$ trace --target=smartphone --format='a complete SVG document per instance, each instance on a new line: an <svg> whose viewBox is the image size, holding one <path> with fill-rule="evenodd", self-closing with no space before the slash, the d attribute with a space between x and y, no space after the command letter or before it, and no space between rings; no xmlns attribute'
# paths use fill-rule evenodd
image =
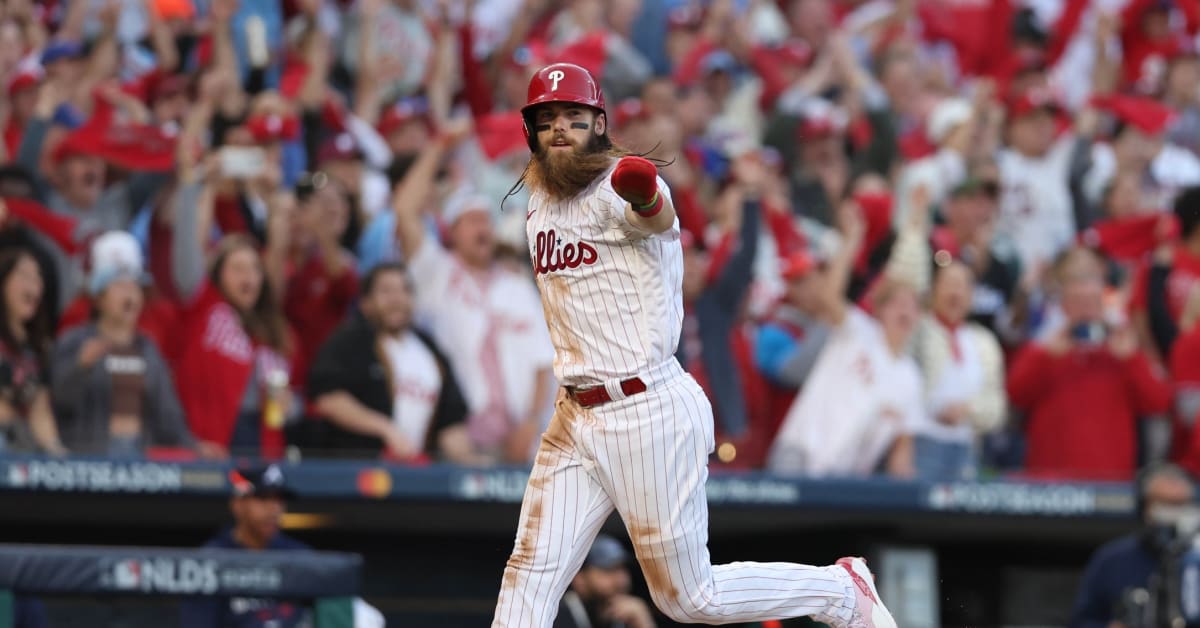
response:
<svg viewBox="0 0 1200 628"><path fill-rule="evenodd" d="M257 177L264 171L266 163L266 156L262 148L256 147L231 147L222 148L220 158L222 174L228 178L245 179Z"/></svg>

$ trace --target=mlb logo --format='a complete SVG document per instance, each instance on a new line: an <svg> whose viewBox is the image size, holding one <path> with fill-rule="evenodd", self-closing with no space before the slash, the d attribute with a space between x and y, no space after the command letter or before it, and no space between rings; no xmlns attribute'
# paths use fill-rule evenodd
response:
<svg viewBox="0 0 1200 628"><path fill-rule="evenodd" d="M479 499L484 495L486 480L483 475L478 473L466 475L462 480L460 486L460 490L463 497L467 499Z"/></svg>
<svg viewBox="0 0 1200 628"><path fill-rule="evenodd" d="M15 464L11 464L8 469L7 479L9 487L25 487L28 483L28 471L25 465Z"/></svg>
<svg viewBox="0 0 1200 628"><path fill-rule="evenodd" d="M140 588L141 574L140 563L136 560L131 559L117 563L114 567L114 586L119 589L131 590Z"/></svg>

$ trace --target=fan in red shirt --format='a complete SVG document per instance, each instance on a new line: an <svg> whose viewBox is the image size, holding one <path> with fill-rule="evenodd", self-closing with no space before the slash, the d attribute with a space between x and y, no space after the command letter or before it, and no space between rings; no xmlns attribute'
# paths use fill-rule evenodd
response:
<svg viewBox="0 0 1200 628"><path fill-rule="evenodd" d="M1178 324L1184 311L1185 304L1192 290L1200 286L1200 187L1193 187L1183 191L1175 200L1174 211L1181 239L1172 252L1170 270L1167 276L1166 304L1170 318ZM1147 290L1149 266L1139 273L1131 300L1133 313L1140 325L1145 325L1148 294ZM1160 354L1165 356L1169 352L1167 347L1158 347Z"/></svg>
<svg viewBox="0 0 1200 628"><path fill-rule="evenodd" d="M179 393L191 430L198 440L217 443L235 453L254 453L276 458L283 453L283 427L286 415L298 409L289 390L290 349L294 342L272 289L254 241L244 233L225 237L215 248L208 276L187 293L194 293L183 327L184 344L177 376Z"/></svg>
<svg viewBox="0 0 1200 628"><path fill-rule="evenodd" d="M1153 93L1160 88L1165 77L1167 61L1187 47L1187 38L1195 36L1200 28L1200 5L1191 1L1161 0L1132 0L1123 9L1121 17L1121 41L1123 52L1123 78L1126 84L1144 93ZM1172 13L1176 8L1182 15L1185 32L1178 32L1172 25Z"/></svg>
<svg viewBox="0 0 1200 628"><path fill-rule="evenodd" d="M1138 349L1136 333L1128 326L1113 327L1104 323L1104 261L1088 249L1076 248L1062 255L1054 270L1060 289L1060 304L1066 324L1042 340L1020 351L1009 372L1008 391L1014 406L1027 413L1028 451L1027 468L1030 475L1059 479L1128 480L1137 467L1138 419L1167 412L1171 399L1170 385L1156 376L1146 355Z"/></svg>
<svg viewBox="0 0 1200 628"><path fill-rule="evenodd" d="M38 89L42 76L40 71L27 70L16 74L7 83L7 97L9 101L9 113L3 129L4 155L4 161L11 161L15 158L23 136L25 127L33 117L33 113L37 100Z"/></svg>
<svg viewBox="0 0 1200 628"><path fill-rule="evenodd" d="M321 345L348 312L357 294L358 284L353 257L341 247L340 241L349 224L351 210L345 194L338 183L322 172L304 174L295 187L296 208L290 231L285 237L277 238L275 230L270 234L269 245L274 254L286 257L286 275L283 301L284 311L298 339L292 377L297 389L303 389L308 369Z"/></svg>
<svg viewBox="0 0 1200 628"><path fill-rule="evenodd" d="M1179 327L1180 334L1174 342L1170 356L1170 370L1176 393L1176 415L1182 425L1191 426L1190 434L1180 463L1194 473L1200 472L1200 430L1195 429L1200 419L1200 284L1193 289Z"/></svg>

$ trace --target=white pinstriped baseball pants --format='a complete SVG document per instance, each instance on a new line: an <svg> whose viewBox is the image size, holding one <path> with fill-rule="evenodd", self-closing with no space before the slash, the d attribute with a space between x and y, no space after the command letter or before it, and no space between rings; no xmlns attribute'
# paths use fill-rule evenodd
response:
<svg viewBox="0 0 1200 628"><path fill-rule="evenodd" d="M562 594L577 573L597 533L614 508L623 518L656 606L674 620L686 623L718 624L811 616L836 626L848 620L855 603L853 584L843 568L779 563L742 562L713 566L707 549L708 517L706 494L707 459L714 446L712 409L700 386L673 359L642 378L649 390L626 399L614 382L607 386L614 401L587 409L560 393L553 420L543 437L524 497L514 549L505 570L493 628L547 628L552 625Z"/></svg>

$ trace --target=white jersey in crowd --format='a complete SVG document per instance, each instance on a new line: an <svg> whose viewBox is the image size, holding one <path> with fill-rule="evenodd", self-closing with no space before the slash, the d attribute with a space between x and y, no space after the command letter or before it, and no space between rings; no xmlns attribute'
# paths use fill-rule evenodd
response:
<svg viewBox="0 0 1200 628"><path fill-rule="evenodd" d="M428 330L452 366L471 413L480 413L496 404L502 405L514 423L523 420L538 401L532 398L538 372L552 364L553 352L542 316L537 293L527 278L498 266L482 277L470 271L434 239L427 236L409 263L415 289L415 310L417 324Z"/></svg>
<svg viewBox="0 0 1200 628"><path fill-rule="evenodd" d="M612 189L610 169L574 198L555 202L539 191L530 196L526 227L531 259L541 292L545 317L556 352L554 370L560 384L571 386L593 386L609 380L631 378L674 358L681 331L682 316L682 254L677 220L671 229L657 235L636 230L625 218L626 202ZM671 191L660 177L657 188L669 199Z"/></svg>
<svg viewBox="0 0 1200 628"><path fill-rule="evenodd" d="M1011 149L1000 150L998 161L1002 190L997 227L999 233L1013 242L1023 269L1035 268L1041 263L1050 261L1074 239L1075 220L1069 186L1069 168L1075 135L1068 133L1058 139L1046 155L1039 158L1029 158Z"/></svg>
<svg viewBox="0 0 1200 628"><path fill-rule="evenodd" d="M407 439L418 447L423 447L434 419L443 383L441 371L435 356L423 342L410 329L399 337L385 336L381 343L391 377L391 386L393 393L393 423Z"/></svg>
<svg viewBox="0 0 1200 628"><path fill-rule="evenodd" d="M802 390L786 416L770 452L768 466L772 471L799 472L811 475L871 475L896 437L911 432L921 424L924 408L920 370L908 354L896 356L887 347L882 328L876 320L856 307L849 307L843 322L831 335Z"/></svg>

